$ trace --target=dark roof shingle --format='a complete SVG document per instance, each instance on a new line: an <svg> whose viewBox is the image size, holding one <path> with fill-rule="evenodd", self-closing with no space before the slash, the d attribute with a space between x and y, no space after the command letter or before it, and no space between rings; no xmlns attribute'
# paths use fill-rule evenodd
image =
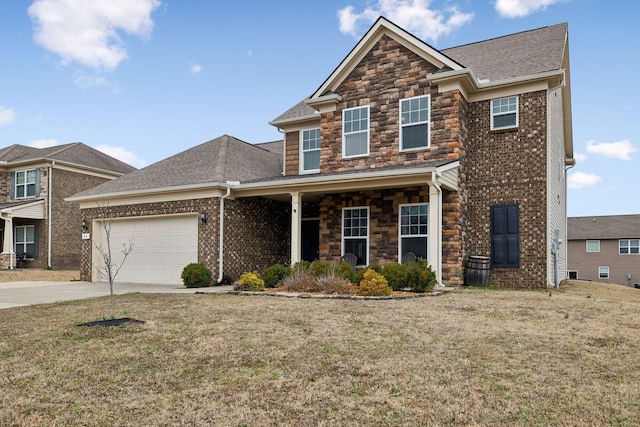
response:
<svg viewBox="0 0 640 427"><path fill-rule="evenodd" d="M568 240L574 240L599 239L609 239L640 238L640 215L614 215L610 216L569 217L567 222L568 228Z"/></svg>

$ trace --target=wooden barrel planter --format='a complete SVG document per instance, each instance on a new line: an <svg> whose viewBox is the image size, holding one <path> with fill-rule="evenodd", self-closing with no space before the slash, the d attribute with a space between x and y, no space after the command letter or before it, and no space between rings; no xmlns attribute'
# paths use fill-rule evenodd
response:
<svg viewBox="0 0 640 427"><path fill-rule="evenodd" d="M475 287L487 286L490 267L490 258L485 256L469 256L468 259L465 272L465 285L468 286L477 286Z"/></svg>

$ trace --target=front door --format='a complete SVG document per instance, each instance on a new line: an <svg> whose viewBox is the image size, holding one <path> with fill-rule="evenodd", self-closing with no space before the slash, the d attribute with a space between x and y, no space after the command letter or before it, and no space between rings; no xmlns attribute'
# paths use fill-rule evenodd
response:
<svg viewBox="0 0 640 427"><path fill-rule="evenodd" d="M317 219L303 219L301 223L301 241L302 239L301 255L303 260L311 262L319 258L319 225L320 221Z"/></svg>

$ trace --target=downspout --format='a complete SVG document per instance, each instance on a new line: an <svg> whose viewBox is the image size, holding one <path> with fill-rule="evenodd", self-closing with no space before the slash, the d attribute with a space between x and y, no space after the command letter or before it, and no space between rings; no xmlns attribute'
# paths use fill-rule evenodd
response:
<svg viewBox="0 0 640 427"><path fill-rule="evenodd" d="M437 175L436 171L432 171L431 177L432 185L436 188L438 195L438 217L436 218L438 226L437 244L438 252L436 269L436 273L439 287L445 287L442 281L442 215L442 190L440 186L437 181Z"/></svg>
<svg viewBox="0 0 640 427"><path fill-rule="evenodd" d="M226 181L226 194L220 198L219 211L219 260L218 275L217 284L223 281L224 275L223 271L224 261L223 263L224 257L224 209L225 205L224 200L229 197L231 190L231 185L236 185L240 182L230 181Z"/></svg>
<svg viewBox="0 0 640 427"><path fill-rule="evenodd" d="M50 270L52 267L52 205L52 180L53 166L56 164L54 159L48 169L48 210L47 214L48 220L48 267Z"/></svg>

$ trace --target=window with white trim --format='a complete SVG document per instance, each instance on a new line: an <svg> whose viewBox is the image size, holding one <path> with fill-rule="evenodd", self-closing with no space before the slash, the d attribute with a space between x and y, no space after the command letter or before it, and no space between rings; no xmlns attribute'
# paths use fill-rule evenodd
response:
<svg viewBox="0 0 640 427"><path fill-rule="evenodd" d="M19 256L25 255L25 259L35 259L35 226L31 225L25 226L16 226L14 230L15 236L15 253Z"/></svg>
<svg viewBox="0 0 640 427"><path fill-rule="evenodd" d="M599 268L598 266L599 278L602 279L608 279L609 277L609 267L607 266L600 266Z"/></svg>
<svg viewBox="0 0 640 427"><path fill-rule="evenodd" d="M640 254L640 239L620 239L619 242L619 254L623 255L630 254Z"/></svg>
<svg viewBox="0 0 640 427"><path fill-rule="evenodd" d="M400 259L409 252L413 252L418 258L428 259L427 247L428 229L428 203L416 204L400 205L399 220L400 225L399 229L400 239Z"/></svg>
<svg viewBox="0 0 640 427"><path fill-rule="evenodd" d="M15 198L21 198L32 197L36 195L36 169L31 169L29 170L15 171Z"/></svg>
<svg viewBox="0 0 640 427"><path fill-rule="evenodd" d="M430 95L424 95L400 100L400 139L401 143L400 150L411 150L430 147Z"/></svg>
<svg viewBox="0 0 640 427"><path fill-rule="evenodd" d="M518 126L518 99L517 95L512 97L497 99L491 101L491 130L514 128Z"/></svg>
<svg viewBox="0 0 640 427"><path fill-rule="evenodd" d="M343 158L361 156L369 154L369 106L352 108L343 110L343 146L342 148Z"/></svg>
<svg viewBox="0 0 640 427"><path fill-rule="evenodd" d="M342 237L343 255L347 253L354 253L357 257L357 266L368 266L369 212L369 207L357 207L355 208L343 208Z"/></svg>
<svg viewBox="0 0 640 427"><path fill-rule="evenodd" d="M320 166L320 128L315 128L313 129L303 130L301 133L301 153L300 172L319 172Z"/></svg>
<svg viewBox="0 0 640 427"><path fill-rule="evenodd" d="M586 240L586 252L600 252L600 240Z"/></svg>

